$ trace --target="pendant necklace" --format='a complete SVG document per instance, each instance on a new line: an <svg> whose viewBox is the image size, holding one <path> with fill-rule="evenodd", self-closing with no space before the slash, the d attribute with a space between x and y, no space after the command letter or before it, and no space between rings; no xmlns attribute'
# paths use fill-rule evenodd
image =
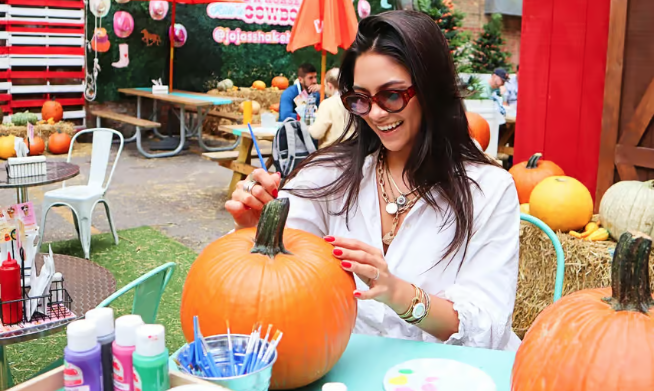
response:
<svg viewBox="0 0 654 391"><path fill-rule="evenodd" d="M383 158L383 154L380 150L378 170L378 174L383 198L386 203L385 209L388 214L393 215L397 214L399 210L406 206L408 201L407 196L413 193L418 189L417 187L406 194L402 193L392 177L388 168L384 166ZM393 185L400 195L395 200L390 200L385 191L384 173L388 178L392 185Z"/></svg>
<svg viewBox="0 0 654 391"><path fill-rule="evenodd" d="M399 194L399 196L395 199L395 203L400 207L405 206L408 200L407 196L414 193L418 188L418 187L415 188L407 193L406 194L401 191L398 186L394 180L388 167L386 167L386 172L389 179L394 188L396 189Z"/></svg>

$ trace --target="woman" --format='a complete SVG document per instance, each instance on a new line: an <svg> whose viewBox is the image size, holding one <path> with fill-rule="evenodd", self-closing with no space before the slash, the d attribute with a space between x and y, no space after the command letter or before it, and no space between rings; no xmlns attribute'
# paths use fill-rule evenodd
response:
<svg viewBox="0 0 654 391"><path fill-rule="evenodd" d="M384 336L508 350L516 350L520 340L510 331L517 284L519 238L519 204L514 184L510 175L487 158L475 145L469 134L464 108L456 86L456 74L445 38L432 19L421 13L409 11L391 11L362 19L355 42L344 56L339 79L339 90L355 131L335 144L312 155L297 168L279 193L280 177L257 169L251 179L240 184L226 205L238 228L255 226L265 203L277 197L289 197L291 206L287 226L304 230L321 236L335 247L333 252L345 270L355 273L357 288L353 295L360 300L355 332Z"/></svg>

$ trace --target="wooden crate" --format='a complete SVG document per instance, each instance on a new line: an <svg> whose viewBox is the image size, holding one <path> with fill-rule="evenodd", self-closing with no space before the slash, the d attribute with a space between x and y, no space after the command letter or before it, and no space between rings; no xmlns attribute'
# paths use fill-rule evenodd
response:
<svg viewBox="0 0 654 391"><path fill-rule="evenodd" d="M20 384L8 390L9 391L57 391L64 388L63 373L63 366L46 373ZM177 372L170 372L170 383L171 387L194 384L207 386L207 391L230 391L229 389L203 381L191 376Z"/></svg>

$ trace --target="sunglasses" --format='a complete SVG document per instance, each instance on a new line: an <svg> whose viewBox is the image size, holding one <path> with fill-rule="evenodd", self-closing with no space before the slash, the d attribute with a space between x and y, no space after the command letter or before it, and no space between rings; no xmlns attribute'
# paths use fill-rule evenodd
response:
<svg viewBox="0 0 654 391"><path fill-rule="evenodd" d="M390 113L396 113L402 111L416 94L414 87L412 86L404 90L392 89L380 91L373 96L358 92L351 91L342 95L341 99L346 109L353 114L361 116L368 114L372 107L373 102L377 104L382 109Z"/></svg>

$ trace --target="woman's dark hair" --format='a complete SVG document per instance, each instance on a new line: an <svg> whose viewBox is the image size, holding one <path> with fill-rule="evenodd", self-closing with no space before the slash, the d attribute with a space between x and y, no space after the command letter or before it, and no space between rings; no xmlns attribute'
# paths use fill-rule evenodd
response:
<svg viewBox="0 0 654 391"><path fill-rule="evenodd" d="M467 120L462 100L457 87L457 77L447 41L435 22L428 15L418 12L397 10L366 17L360 21L355 41L345 54L340 68L339 89L342 95L352 89L354 81L354 69L357 58L368 51L391 57L409 71L422 111L421 129L404 170L410 188L419 187L418 193L430 206L443 213L450 207L444 226L455 223L456 227L453 239L443 255L443 259L454 254L464 245L464 256L473 228L473 200L471 186L477 184L468 177L464 167L465 163L494 164L474 143L469 134ZM299 197L314 199L330 197L345 198L346 202L342 210L329 212L338 215L345 214L348 223L350 210L357 202L366 157L382 148L381 140L361 117L348 114L349 119L346 129L354 125L354 130L351 135L345 136L346 132L331 146L320 150L308 157L285 179L284 184L297 175L298 170L317 165L339 168L343 172L342 176L326 186L310 189L284 189ZM438 204L430 190L435 190L446 205Z"/></svg>

